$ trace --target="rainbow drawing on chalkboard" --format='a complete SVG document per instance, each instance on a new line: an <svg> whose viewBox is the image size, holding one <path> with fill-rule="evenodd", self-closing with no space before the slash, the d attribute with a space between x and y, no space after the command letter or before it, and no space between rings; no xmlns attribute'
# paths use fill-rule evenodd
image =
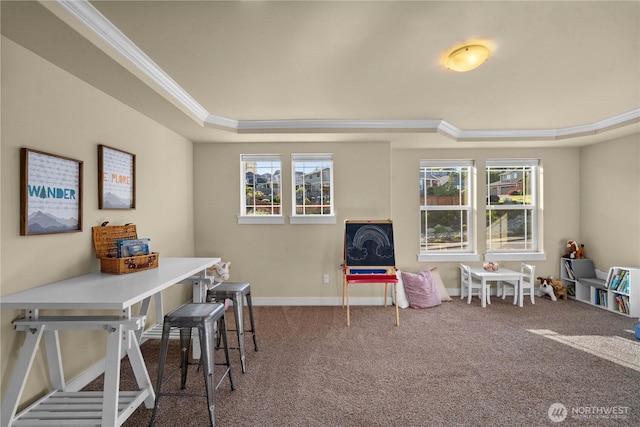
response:
<svg viewBox="0 0 640 427"><path fill-rule="evenodd" d="M352 246L348 248L348 256L353 260L365 260L369 254L368 250L365 246L365 242L372 241L376 254L378 258L392 258L394 254L394 248L385 232L384 232L380 226L368 224L360 227L353 237Z"/></svg>

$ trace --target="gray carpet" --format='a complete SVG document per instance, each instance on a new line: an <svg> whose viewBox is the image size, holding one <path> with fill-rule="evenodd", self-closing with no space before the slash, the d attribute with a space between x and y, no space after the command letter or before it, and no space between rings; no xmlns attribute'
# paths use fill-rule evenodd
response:
<svg viewBox="0 0 640 427"><path fill-rule="evenodd" d="M523 309L493 297L491 305L482 310L476 297L470 306L456 298L437 307L423 310L407 309L401 311L401 326L395 327L394 307L352 307L352 326L347 328L345 310L339 307L254 307L259 351L254 353L251 341L247 342L247 373L241 374L237 351L231 353L236 391L231 391L227 381L216 392L216 420L218 426L532 426L556 425L640 426L640 344L631 333L637 321L574 301L539 299L533 307L527 300ZM163 397L156 426L208 426L205 399L201 397ZM142 349L154 386L157 370L158 341L146 341ZM134 427L148 425L152 411L142 405L124 425ZM188 391L203 391L202 375L194 365L189 372ZM123 359L122 389L135 389L135 384L128 361ZM178 349L175 340L170 348L171 370L177 367ZM101 388L100 377L86 388ZM177 376L166 387L178 389ZM234 321L229 309L229 323Z"/></svg>

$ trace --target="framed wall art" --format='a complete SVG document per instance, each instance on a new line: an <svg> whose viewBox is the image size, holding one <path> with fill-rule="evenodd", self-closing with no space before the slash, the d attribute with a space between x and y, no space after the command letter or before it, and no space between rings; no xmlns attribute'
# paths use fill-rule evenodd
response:
<svg viewBox="0 0 640 427"><path fill-rule="evenodd" d="M26 148L21 148L20 181L20 235L48 234L82 231L82 198L83 162L73 159Z"/></svg>
<svg viewBox="0 0 640 427"><path fill-rule="evenodd" d="M99 209L135 209L135 155L124 151L103 145L98 145L98 163Z"/></svg>

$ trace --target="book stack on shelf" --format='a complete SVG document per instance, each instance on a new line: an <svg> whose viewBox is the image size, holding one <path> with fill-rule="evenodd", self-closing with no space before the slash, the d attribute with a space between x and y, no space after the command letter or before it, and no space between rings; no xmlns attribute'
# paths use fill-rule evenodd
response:
<svg viewBox="0 0 640 427"><path fill-rule="evenodd" d="M567 277L572 280L576 280L575 274L573 270L573 266L571 260L569 259L563 259L565 269L567 273Z"/></svg>
<svg viewBox="0 0 640 427"><path fill-rule="evenodd" d="M595 305L598 305L604 307L608 307L608 294L606 290L598 289L597 288L595 295Z"/></svg>
<svg viewBox="0 0 640 427"><path fill-rule="evenodd" d="M565 281L565 286L567 290L568 297L576 297L575 287L575 283L576 279L575 272L573 271L573 267L571 259L567 259L563 258L561 261L564 265L564 270L566 273L566 278L571 282ZM561 276L562 279L562 273Z"/></svg>
<svg viewBox="0 0 640 427"><path fill-rule="evenodd" d="M629 270L620 269L616 271L618 272L613 272L614 276L610 283L610 289L614 291L618 291L622 293L629 294Z"/></svg>

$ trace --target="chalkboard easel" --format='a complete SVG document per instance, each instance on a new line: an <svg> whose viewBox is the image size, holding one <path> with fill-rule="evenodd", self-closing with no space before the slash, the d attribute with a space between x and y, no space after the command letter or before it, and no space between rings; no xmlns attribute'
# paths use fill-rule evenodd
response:
<svg viewBox="0 0 640 427"><path fill-rule="evenodd" d="M399 313L397 301L397 286L398 280L396 274L392 220L346 220L345 225L344 256L343 270L344 274L342 294L343 307L346 301L347 315L347 325L350 326L349 285L367 283L371 284L378 283L385 285L384 296L384 306L387 306L388 285L392 283L394 295L396 320L396 325L399 326Z"/></svg>

